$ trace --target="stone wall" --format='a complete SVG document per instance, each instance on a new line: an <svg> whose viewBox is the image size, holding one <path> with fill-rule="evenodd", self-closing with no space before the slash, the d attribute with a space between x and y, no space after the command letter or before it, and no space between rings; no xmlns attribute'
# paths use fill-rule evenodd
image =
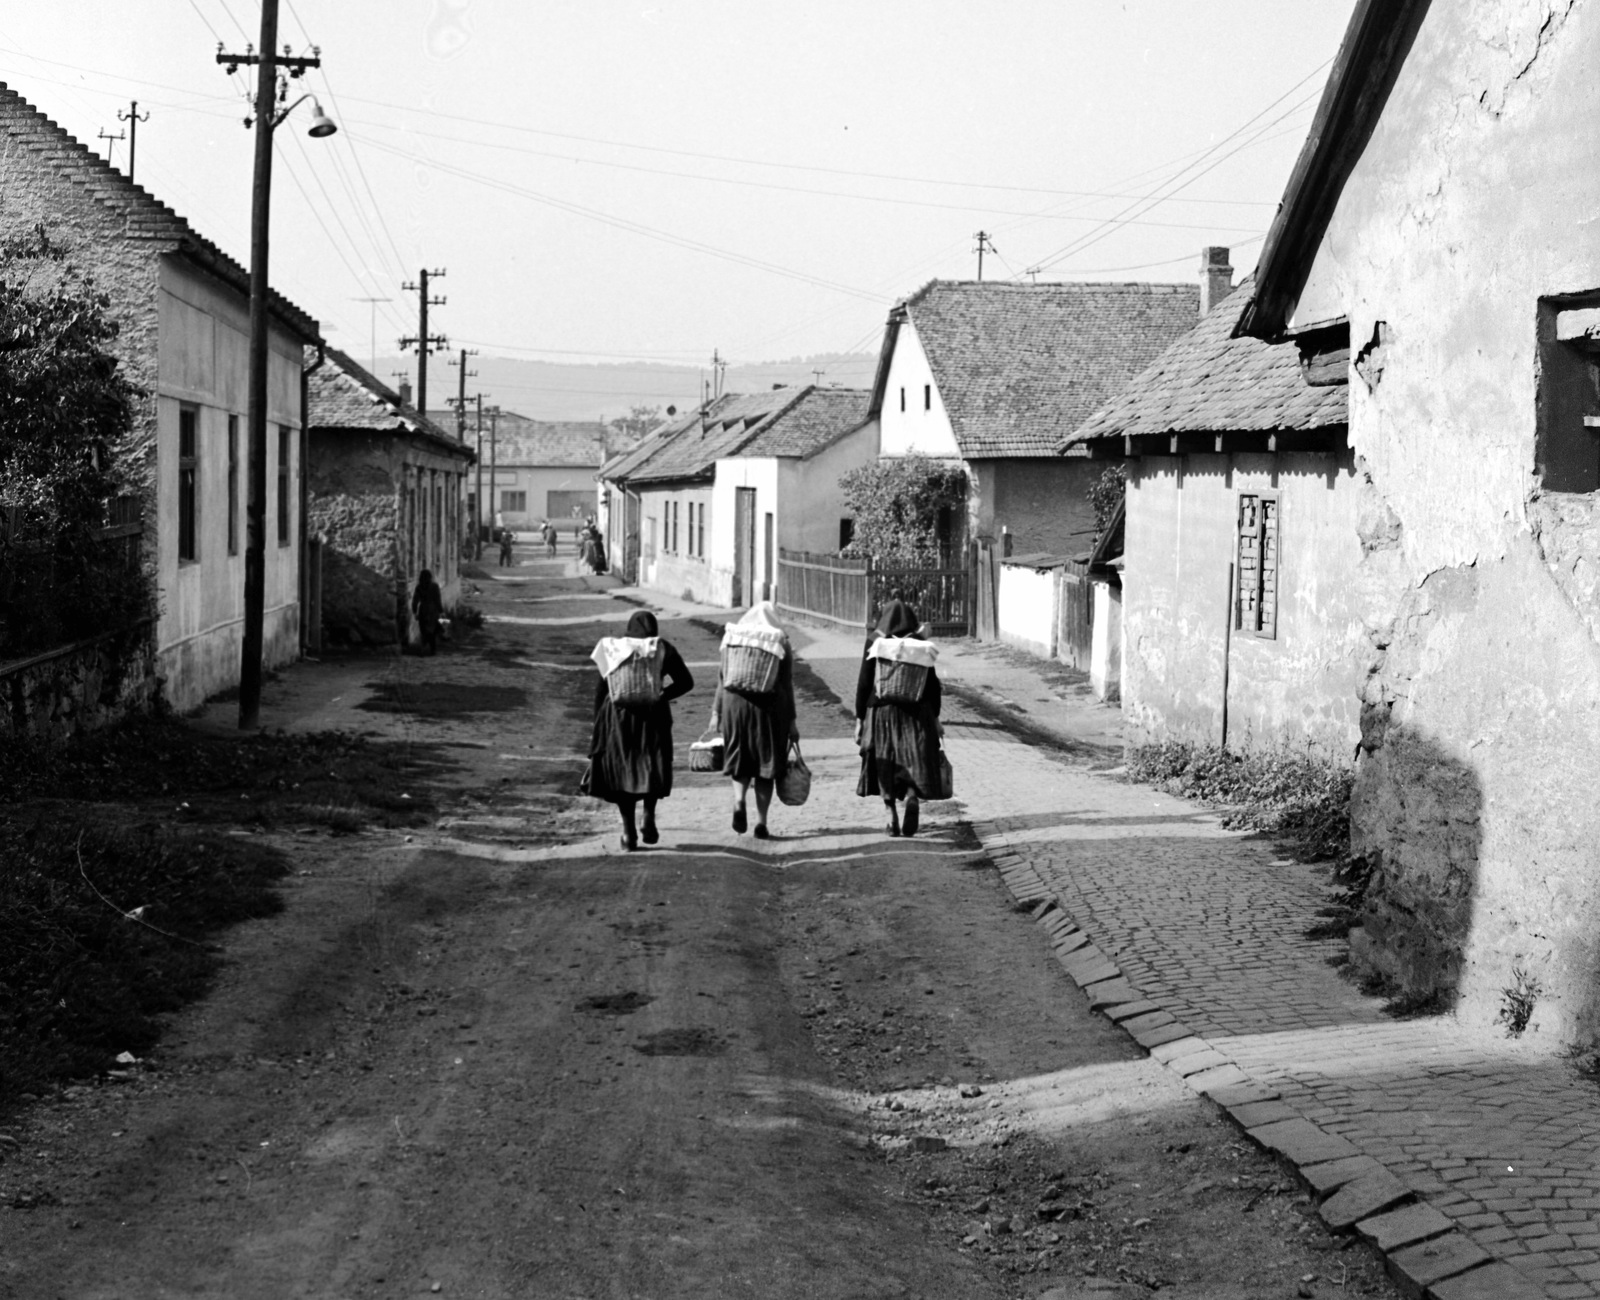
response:
<svg viewBox="0 0 1600 1300"><path fill-rule="evenodd" d="M132 714L150 712L162 697L149 621L132 629L108 634L0 667L0 740L23 739L57 741L110 724Z"/></svg>

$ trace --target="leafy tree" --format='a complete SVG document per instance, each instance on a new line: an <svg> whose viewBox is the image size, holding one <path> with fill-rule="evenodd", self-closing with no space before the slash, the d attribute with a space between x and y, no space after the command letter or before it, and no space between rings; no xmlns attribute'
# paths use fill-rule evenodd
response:
<svg viewBox="0 0 1600 1300"><path fill-rule="evenodd" d="M934 567L940 563L940 525L943 511L946 522L965 507L969 486L964 469L917 455L903 457L882 459L847 473L839 481L846 503L854 517L854 533L844 553L870 557L881 566Z"/></svg>
<svg viewBox="0 0 1600 1300"><path fill-rule="evenodd" d="M129 565L100 536L112 502L125 487L118 457L132 430L132 402L139 392L121 372L109 348L119 329L107 313L109 301L40 226L32 234L0 240L0 657L25 653L128 624L149 608L148 584L137 564Z"/></svg>
<svg viewBox="0 0 1600 1300"><path fill-rule="evenodd" d="M1087 499L1094 511L1097 535L1103 532L1125 496L1125 468L1120 462L1105 469L1102 473L1090 486L1086 493Z"/></svg>
<svg viewBox="0 0 1600 1300"><path fill-rule="evenodd" d="M609 427L618 435L619 439L636 444L666 422L660 406L634 405L628 415L616 417L609 422Z"/></svg>

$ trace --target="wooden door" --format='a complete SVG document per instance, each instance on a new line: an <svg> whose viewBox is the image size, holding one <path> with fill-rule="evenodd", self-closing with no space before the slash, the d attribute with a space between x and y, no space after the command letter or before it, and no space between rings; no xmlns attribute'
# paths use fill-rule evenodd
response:
<svg viewBox="0 0 1600 1300"><path fill-rule="evenodd" d="M734 574L732 598L735 607L754 602L755 550L755 504L756 490L752 488L736 488Z"/></svg>

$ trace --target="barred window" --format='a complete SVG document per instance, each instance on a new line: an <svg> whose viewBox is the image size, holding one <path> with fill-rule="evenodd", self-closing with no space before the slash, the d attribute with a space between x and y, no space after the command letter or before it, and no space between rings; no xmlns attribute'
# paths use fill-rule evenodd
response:
<svg viewBox="0 0 1600 1300"><path fill-rule="evenodd" d="M1239 500L1237 546L1237 588L1235 628L1265 639L1275 639L1278 604L1279 554L1278 545L1278 499L1275 495L1240 493Z"/></svg>

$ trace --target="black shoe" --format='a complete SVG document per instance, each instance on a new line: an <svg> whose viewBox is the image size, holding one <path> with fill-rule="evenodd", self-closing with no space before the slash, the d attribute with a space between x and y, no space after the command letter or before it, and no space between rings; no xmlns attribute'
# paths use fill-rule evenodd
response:
<svg viewBox="0 0 1600 1300"><path fill-rule="evenodd" d="M625 831L620 838L620 843L621 847L624 851L631 852L636 850L638 846L638 840L636 835Z"/></svg>
<svg viewBox="0 0 1600 1300"><path fill-rule="evenodd" d="M660 837L658 830L653 820L647 820L642 827L640 837L645 844L652 845L658 842Z"/></svg>
<svg viewBox="0 0 1600 1300"><path fill-rule="evenodd" d="M746 810L742 807L735 809L732 815L731 825L734 832L740 834L745 833L748 823Z"/></svg>
<svg viewBox="0 0 1600 1300"><path fill-rule="evenodd" d="M919 803L908 803L903 814L901 834L906 837L914 837L918 829L920 818Z"/></svg>
<svg viewBox="0 0 1600 1300"><path fill-rule="evenodd" d="M886 832L889 837L893 838L897 838L901 836L901 829L897 820L891 817L886 826Z"/></svg>
<svg viewBox="0 0 1600 1300"><path fill-rule="evenodd" d="M753 832L754 838L764 840L770 839L770 833L768 827L764 824L757 824L754 828Z"/></svg>

